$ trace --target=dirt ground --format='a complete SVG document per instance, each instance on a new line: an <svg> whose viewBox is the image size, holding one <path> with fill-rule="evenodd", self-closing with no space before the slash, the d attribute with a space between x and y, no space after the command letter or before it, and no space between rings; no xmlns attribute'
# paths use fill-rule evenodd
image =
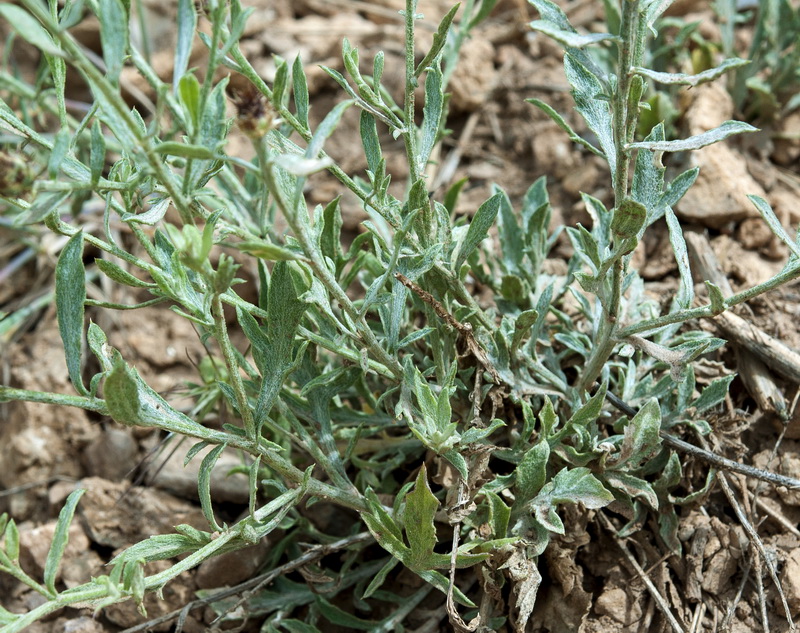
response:
<svg viewBox="0 0 800 633"><path fill-rule="evenodd" d="M656 599L643 580L645 574L657 593L689 631L759 631L766 616L771 632L788 630L784 608L771 578L725 496L717 488L699 504L681 509L679 531L685 557L665 556L645 528L621 546L597 519L576 516L543 559L544 582L529 631L626 633L670 630ZM78 482L88 490L79 507L60 580L68 587L83 582L122 548L181 523L205 526L196 497L196 474L181 466L188 445L158 452L161 435L125 429L80 410L16 403L0 405L0 512L7 511L19 522L24 566L40 576L59 507ZM451 83L451 134L442 145L439 161L457 166L452 173L444 173L437 196L461 177L469 178L456 213L469 215L487 198L493 182L505 188L515 203L535 179L546 174L555 224L591 223L579 196L583 191L612 206L608 169L601 159L581 150L552 121L524 100L536 96L564 114L572 110L559 46L526 28L536 14L524 0L503 0L467 44ZM766 229L746 194L767 198L786 228L800 224L800 110L754 134L669 160L668 171L674 174L691 163L702 167L698 183L676 209L687 229L706 237L734 291L757 284L783 268L788 250ZM386 53L386 82L396 91L402 90L402 24L397 14L400 0L257 0L241 48L265 79L274 77L273 53L292 61L299 53L306 64L314 122L344 95L318 65L341 69L341 39L346 36L368 61L379 49ZM732 343L704 365L710 375L739 370L725 406L714 422L713 448L731 458L800 478L800 410L795 410L799 377L776 365L757 375L775 386L767 397L745 364L746 347ZM204 350L191 326L163 306L135 312L90 312L152 387L180 403ZM731 477L734 490L759 533L781 583L792 618L800 618L800 493ZM71 394L52 302L43 301L43 307L0 341L0 383ZM239 583L255 573L268 552L259 548L237 558L211 562L169 584L162 600L147 598L149 618L183 606L200 589ZM48 293L62 239L50 236L0 284L0 308L10 311ZM794 283L749 304L743 314L757 329L800 351L800 284ZM676 130L686 137L735 117L733 104L721 81L682 92ZM634 259L651 293L667 304L677 286L677 273L665 226L655 226ZM106 609L97 617L72 609L29 628L37 633L96 633L120 631L143 620L131 603ZM170 4L146 0L156 68L170 76L174 18ZM359 122L353 107L326 148L348 174L367 166L359 146L353 145ZM247 508L246 480L221 476L212 483L212 496L233 519ZM438 595L430 597L410 619L420 631L451 630ZM671 15L699 21L708 40L719 40L709 1L673 4ZM599 31L602 3L577 0L563 3L576 27ZM427 45L450 0L421 0L420 50ZM0 579L4 606L14 611L33 608L40 598L20 585ZM322 175L309 187L309 205L327 202L343 191L333 178ZM18 233L0 228L0 267L5 272L22 249ZM384 151L396 187L402 187L402 146L388 138ZM354 198L344 197L345 229L355 236L366 217ZM202 632L214 616L208 608L189 615L183 631ZM85 44L96 47L96 23L78 27ZM784 406L790 415L784 440L778 445L784 426L774 410ZM562 239L553 253L555 261L570 256L569 243ZM234 133L227 151L246 153L246 143ZM146 92L146 86L127 70L122 82ZM686 458L683 471L704 474L705 466ZM702 326L729 337L711 320ZM89 289L90 296L109 291L100 285ZM576 116L567 116L573 126L582 129ZM621 548L641 567L638 573ZM701 278L696 292L705 295Z"/></svg>

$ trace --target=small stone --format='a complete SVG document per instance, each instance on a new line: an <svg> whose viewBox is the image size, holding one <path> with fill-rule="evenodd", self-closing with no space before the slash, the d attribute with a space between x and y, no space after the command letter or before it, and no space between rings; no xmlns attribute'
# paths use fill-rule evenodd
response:
<svg viewBox="0 0 800 633"><path fill-rule="evenodd" d="M265 540L254 546L231 552L206 560L199 567L195 579L199 589L209 589L226 586L230 587L249 579L255 575L263 562L268 551L268 542Z"/></svg>
<svg viewBox="0 0 800 633"><path fill-rule="evenodd" d="M114 481L122 481L135 467L137 462L138 450L136 441L127 430L110 427L87 446L84 455L84 461L87 471L91 475Z"/></svg>

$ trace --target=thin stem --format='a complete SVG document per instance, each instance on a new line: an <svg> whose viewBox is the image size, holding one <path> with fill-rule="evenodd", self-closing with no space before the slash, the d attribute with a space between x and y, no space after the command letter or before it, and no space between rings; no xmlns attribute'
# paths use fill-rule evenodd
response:
<svg viewBox="0 0 800 633"><path fill-rule="evenodd" d="M619 49L616 89L612 100L614 136L616 151L616 166L612 175L616 208L620 208L628 194L628 185L631 157L627 146L632 139L638 116L638 103L631 106L629 97L631 92L631 67L638 65L642 54L645 31L640 26L639 0L623 0L620 34L622 40ZM602 302L603 312L591 355L575 386L580 396L594 384L611 356L618 338L617 333L623 282L626 270L626 259L622 256L614 261L609 294L605 298L601 295L597 298Z"/></svg>
<svg viewBox="0 0 800 633"><path fill-rule="evenodd" d="M702 307L681 310L620 329L617 333L619 341L629 336L641 333L675 323L683 322L695 318L715 317L716 315L710 304ZM725 300L725 307L730 308L747 301L776 288L790 281L800 277L800 264L788 269L765 282L736 294Z"/></svg>
<svg viewBox="0 0 800 633"><path fill-rule="evenodd" d="M208 428L187 418L184 422L174 417L161 416L155 421L148 421L150 426L205 441L213 445L223 444L242 450L255 456L260 455L264 464L283 477L296 484L303 484L305 480L305 473L293 465L290 461L262 443L256 444L248 438ZM17 400L76 407L108 416L109 412L103 399L52 393L31 391L0 386L0 401ZM331 500L340 505L362 512L368 511L368 507L362 495L352 489L342 490L330 484L312 478L307 481L307 494Z"/></svg>
<svg viewBox="0 0 800 633"><path fill-rule="evenodd" d="M228 336L222 301L220 296L216 295L213 300L212 312L215 323L215 337L221 348L228 372L231 387L235 394L239 410L247 437L253 441L256 441L257 431L248 399L244 387L240 372L237 356Z"/></svg>
<svg viewBox="0 0 800 633"><path fill-rule="evenodd" d="M157 179L165 188L179 212L184 222L189 222L191 218L190 202L177 186L172 176L167 169L162 158L156 151L149 137L143 133L120 94L118 89L110 83L102 73L90 62L69 33L58 28L44 8L34 0L24 0L25 7L45 25L50 33L59 43L67 54L69 59L86 78L88 83L101 94L114 109L117 115L125 124L129 132L138 143Z"/></svg>
<svg viewBox="0 0 800 633"><path fill-rule="evenodd" d="M415 90L418 84L415 74L415 41L414 24L417 4L417 0L406 0L405 7L405 65L404 126L405 130L404 135L409 173L409 181L412 185L419 179L420 173L417 161L415 114Z"/></svg>

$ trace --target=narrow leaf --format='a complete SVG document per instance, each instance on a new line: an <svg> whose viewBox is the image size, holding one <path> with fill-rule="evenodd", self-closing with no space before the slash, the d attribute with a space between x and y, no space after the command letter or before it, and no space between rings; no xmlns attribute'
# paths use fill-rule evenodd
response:
<svg viewBox="0 0 800 633"><path fill-rule="evenodd" d="M64 56L62 52L54 42L49 34L35 17L22 8L13 4L3 3L0 6L0 16L4 17L8 23L21 37L38 49L45 53L58 57Z"/></svg>
<svg viewBox="0 0 800 633"><path fill-rule="evenodd" d="M427 74L425 84L425 97L424 114L421 133L421 140L418 152L417 167L420 173L424 171L436 142L440 126L444 100L442 71L438 68L431 68Z"/></svg>
<svg viewBox="0 0 800 633"><path fill-rule="evenodd" d="M557 28L553 23L543 20L535 20L530 23L531 28L548 36L568 48L581 48L604 41L620 41L620 38L609 33L594 33L582 35L574 32Z"/></svg>
<svg viewBox="0 0 800 633"><path fill-rule="evenodd" d="M128 42L128 18L126 9L121 0L99 0L99 18L101 26L100 33L104 60L106 65L106 76L112 83L117 83L122 69L124 58L127 54Z"/></svg>
<svg viewBox="0 0 800 633"><path fill-rule="evenodd" d="M461 245L454 266L456 273L460 270L461 266L478 245L487 237L488 233L496 218L501 204L502 194L498 193L490 198L480 206L471 221L465 238Z"/></svg>
<svg viewBox="0 0 800 633"><path fill-rule="evenodd" d="M293 63L292 73L293 89L297 120L307 129L309 125L308 121L309 107L309 94L306 75L305 75L302 62L299 54Z"/></svg>
<svg viewBox="0 0 800 633"><path fill-rule="evenodd" d="M800 245L788 235L784 228L767 201L760 197L755 195L747 195L748 199L752 202L761 215L764 220L772 231L780 240L784 242L795 256L800 258Z"/></svg>
<svg viewBox="0 0 800 633"><path fill-rule="evenodd" d="M193 0L178 0L177 19L177 35L176 50L173 68L173 88L174 92L178 93L178 82L182 79L186 72L191 54L193 42L197 24L197 16L195 6Z"/></svg>
<svg viewBox="0 0 800 633"><path fill-rule="evenodd" d="M225 448L225 444L217 446L208 453L204 458L201 464L198 476L198 492L202 511L206 519L215 531L222 531L214 516L211 498L210 489L211 476L214 466Z"/></svg>
<svg viewBox="0 0 800 633"><path fill-rule="evenodd" d="M614 139L611 113L607 102L600 98L603 93L603 86L597 77L571 53L566 53L564 60L564 67L567 78L571 86L576 108L585 120L587 124L597 137L612 174L616 172L616 150Z"/></svg>
<svg viewBox="0 0 800 633"><path fill-rule="evenodd" d="M72 521L77 504L86 490L81 488L71 492L59 514L53 538L47 557L44 570L44 584L52 594L56 595L55 583L60 564L69 539L69 527Z"/></svg>
<svg viewBox="0 0 800 633"><path fill-rule="evenodd" d="M64 345L67 367L70 379L77 391L83 395L88 395L81 376L81 362L84 320L84 303L86 298L85 275L83 260L83 234L81 230L68 241L59 258L55 273L57 319L59 326L59 331Z"/></svg>
<svg viewBox="0 0 800 633"><path fill-rule="evenodd" d="M411 552L404 562L413 571L431 569L430 561L436 541L436 530L434 524L434 516L439 506L439 502L429 489L426 466L423 464L418 474L413 491L406 495L406 507L404 515L404 521L406 533Z"/></svg>
<svg viewBox="0 0 800 633"><path fill-rule="evenodd" d="M710 281L706 280L705 284L707 288L713 315L718 315L725 311L726 307L724 296L721 290L717 285Z"/></svg>
<svg viewBox="0 0 800 633"><path fill-rule="evenodd" d="M649 69L641 67L633 67L632 72L644 77L665 85L688 85L694 87L698 85L712 81L721 76L728 71L750 63L749 59L729 58L717 67L709 69L697 74L671 73L659 72Z"/></svg>
<svg viewBox="0 0 800 633"><path fill-rule="evenodd" d="M605 156L603 152L588 141L579 136L559 113L548 104L538 99L530 98L525 100L537 107L547 114L562 130L566 132L572 141L579 144L593 153L599 156Z"/></svg>
<svg viewBox="0 0 800 633"><path fill-rule="evenodd" d="M454 5L442 19L433 38L433 43L430 49L418 66L415 71L415 77L419 77L426 68L432 64L444 47L447 40L447 34L454 18L460 6L460 2ZM488 3L483 1L482 6Z"/></svg>
<svg viewBox="0 0 800 633"><path fill-rule="evenodd" d="M630 149L645 149L664 152L675 152L695 150L716 143L736 134L758 131L758 129L746 123L739 121L726 121L718 127L704 133L680 140L655 142L647 141L632 143L626 146Z"/></svg>
<svg viewBox="0 0 800 633"><path fill-rule="evenodd" d="M121 284L133 287L148 288L154 287L154 284L143 281L137 278L123 269L115 263L104 259L96 258L95 263L102 272L111 279Z"/></svg>

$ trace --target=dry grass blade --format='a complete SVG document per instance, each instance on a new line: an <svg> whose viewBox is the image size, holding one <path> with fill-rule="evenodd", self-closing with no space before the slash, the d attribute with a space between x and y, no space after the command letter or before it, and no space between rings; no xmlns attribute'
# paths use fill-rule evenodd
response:
<svg viewBox="0 0 800 633"><path fill-rule="evenodd" d="M657 606L675 633L687 633L686 630L678 621L672 612L666 598L660 594L657 588L647 575L635 558L625 546L623 540L618 536L615 528L609 519L602 512L597 514L602 525L614 539L619 548L627 561L645 585Z"/></svg>

